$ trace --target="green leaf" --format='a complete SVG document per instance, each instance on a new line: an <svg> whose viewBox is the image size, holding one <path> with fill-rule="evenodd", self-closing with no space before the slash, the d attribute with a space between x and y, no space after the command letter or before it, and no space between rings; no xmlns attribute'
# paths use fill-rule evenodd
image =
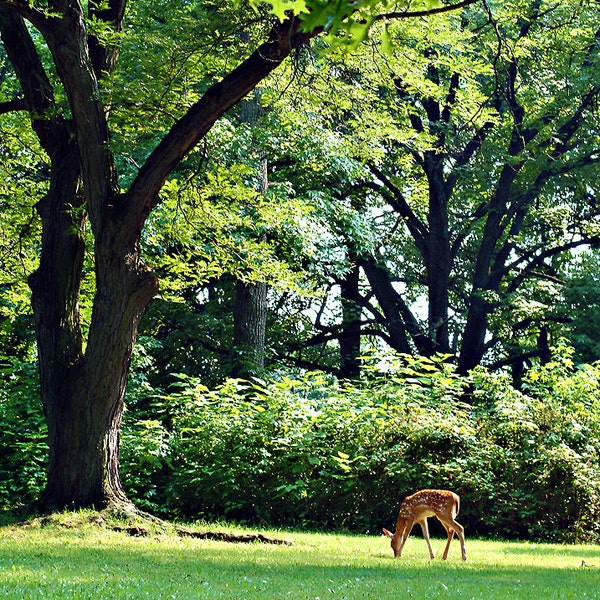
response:
<svg viewBox="0 0 600 600"><path fill-rule="evenodd" d="M389 26L386 22L382 31L381 38L381 44L382 52L387 56L393 56L393 49L391 41L391 35L389 30Z"/></svg>

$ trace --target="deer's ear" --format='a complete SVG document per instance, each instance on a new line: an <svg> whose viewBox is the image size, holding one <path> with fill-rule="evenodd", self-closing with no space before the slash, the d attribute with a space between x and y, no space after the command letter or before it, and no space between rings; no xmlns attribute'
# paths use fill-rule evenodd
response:
<svg viewBox="0 0 600 600"><path fill-rule="evenodd" d="M393 538L393 534L389 531L387 529L383 528L382 531L384 534L390 538Z"/></svg>

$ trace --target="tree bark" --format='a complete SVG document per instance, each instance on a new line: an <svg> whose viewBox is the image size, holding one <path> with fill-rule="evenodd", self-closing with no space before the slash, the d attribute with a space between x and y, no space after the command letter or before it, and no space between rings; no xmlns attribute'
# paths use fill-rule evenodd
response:
<svg viewBox="0 0 600 600"><path fill-rule="evenodd" d="M265 363L266 339L266 328L268 307L267 298L267 283L263 281L253 281L247 282L237 279L236 284L236 291L233 311L234 325L234 336L232 350L232 376L246 378L263 374ZM252 96L242 100L240 104L241 114L241 122L249 125L251 129L255 128L262 111L259 92L255 89ZM268 188L268 163L266 157L260 157L256 187L258 192L264 196Z"/></svg>
<svg viewBox="0 0 600 600"><path fill-rule="evenodd" d="M50 468L44 502L51 507L72 504L83 506L103 506L127 503L119 477L119 437L127 376L139 321L148 303L158 289L156 276L138 263L137 257L104 245L96 251L96 269L97 287L85 356L70 368L64 380L65 392L48 399L53 409L47 414L50 446Z"/></svg>
<svg viewBox="0 0 600 600"><path fill-rule="evenodd" d="M437 352L447 353L450 351L448 330L448 315L451 260L450 236L448 224L448 199L443 170L445 163L443 156L433 152L426 152L424 167L429 185L429 193L428 230L426 260L428 288L428 310L429 336Z"/></svg>
<svg viewBox="0 0 600 600"><path fill-rule="evenodd" d="M343 379L356 379L360 374L361 325L361 312L359 288L360 269L357 265L353 265L340 283L341 289L342 325L339 339L340 351L340 360L339 377Z"/></svg>
<svg viewBox="0 0 600 600"><path fill-rule="evenodd" d="M236 285L236 295L234 303L234 337L232 362L233 376L246 378L261 374L264 368L265 360L267 297L267 286L265 282L247 283L237 280Z"/></svg>

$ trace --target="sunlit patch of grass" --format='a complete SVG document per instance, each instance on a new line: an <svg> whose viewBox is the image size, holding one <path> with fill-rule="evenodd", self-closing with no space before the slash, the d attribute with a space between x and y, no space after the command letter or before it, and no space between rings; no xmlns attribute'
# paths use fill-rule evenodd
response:
<svg viewBox="0 0 600 600"><path fill-rule="evenodd" d="M28 526L5 526L0 529L0 590L9 598L220 598L371 598L376 599L397 598L519 598L541 600L556 598L600 598L600 548L593 546L570 546L472 540L467 538L468 563L461 562L458 544L453 543L448 561L429 560L424 541L415 534L407 542L403 558L394 560L386 537L269 531L268 536L293 541L292 546L256 543L240 544L184 538L158 528L147 537L134 537L107 528L75 514L60 521L37 521ZM437 555L441 555L445 541L438 539L433 542ZM221 524L217 528L224 531L248 532Z"/></svg>

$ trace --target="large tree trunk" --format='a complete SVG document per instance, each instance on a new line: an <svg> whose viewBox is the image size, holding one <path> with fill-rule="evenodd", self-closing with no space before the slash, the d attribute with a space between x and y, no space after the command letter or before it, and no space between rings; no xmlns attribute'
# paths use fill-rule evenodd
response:
<svg viewBox="0 0 600 600"><path fill-rule="evenodd" d="M48 427L49 465L47 485L40 502L45 509L53 509L67 506L94 507L128 504L119 479L119 436L127 375L139 321L149 301L157 290L157 279L152 273L140 266L135 255L116 251L110 247L97 250L97 289L87 347L84 355L73 361L62 361L61 349L47 343L64 329L57 322L53 328L51 322L63 305L60 299L49 295L45 297L39 291L43 289L60 289L53 285L59 272L40 268L33 279L40 348L41 393ZM64 317L77 321L77 309L75 304Z"/></svg>
<svg viewBox="0 0 600 600"><path fill-rule="evenodd" d="M443 171L444 161L432 152L427 154L425 162L425 169L429 184L429 209L428 214L429 234L427 242L428 313L429 335L436 352L448 353L450 350L448 328L449 293L451 260L448 221L448 201Z"/></svg>
<svg viewBox="0 0 600 600"><path fill-rule="evenodd" d="M96 332L90 339L90 346L84 359L69 367L62 374L54 367L51 385L41 388L48 428L49 466L47 485L41 500L43 508L50 509L72 506L86 507L128 504L122 489L119 474L119 434L123 410L126 379L137 323L152 292L151 284L145 292L139 291L135 301L119 293L104 302L103 316L96 317ZM114 308L123 307L123 315L118 315Z"/></svg>
<svg viewBox="0 0 600 600"><path fill-rule="evenodd" d="M41 507L46 510L68 507L99 507L128 504L119 479L119 434L124 403L125 384L138 323L148 302L157 290L156 277L140 265L136 253L114 247L112 242L97 244L96 261L97 290L87 346L83 355L79 315L79 295L84 249L80 231L84 223L83 211L69 210L67 199L77 200L78 162L71 149L62 153L50 193L38 207L43 223L43 248L39 268L30 278L37 332L41 395L48 428L49 468L46 488L40 500Z"/></svg>

